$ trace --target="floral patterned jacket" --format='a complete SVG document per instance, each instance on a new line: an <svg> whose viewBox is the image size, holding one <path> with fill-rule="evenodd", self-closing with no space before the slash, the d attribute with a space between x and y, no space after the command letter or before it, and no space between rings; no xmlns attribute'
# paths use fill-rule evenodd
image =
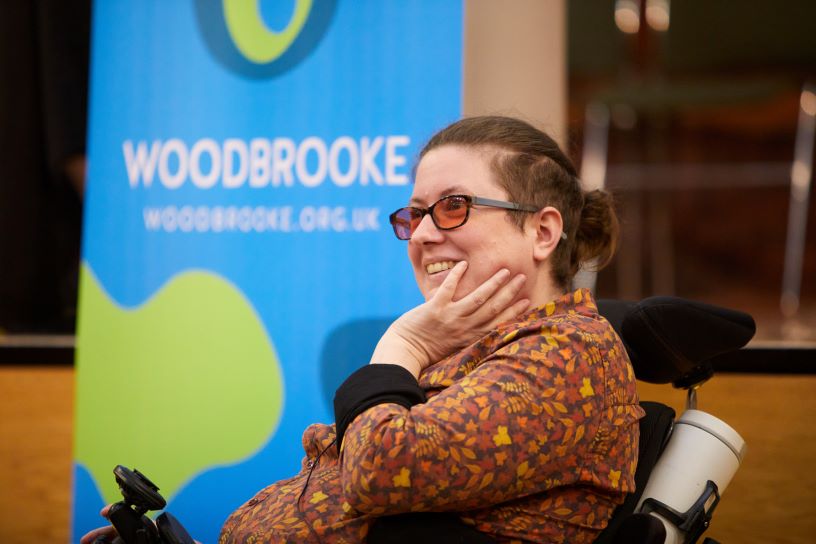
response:
<svg viewBox="0 0 816 544"><path fill-rule="evenodd" d="M644 414L638 404L634 374L622 343L607 321L600 316L588 290L578 290L534 310L516 322L504 324L466 348L425 369L418 382L430 398L409 408L392 403L377 404L358 415L347 427L339 455L332 445L335 439L334 425L311 425L302 436L306 455L300 474L267 487L232 514L223 527L220 542L364 542L374 517L416 511L456 511L464 522L502 542L593 542L627 492L633 491L638 447L638 419Z"/></svg>

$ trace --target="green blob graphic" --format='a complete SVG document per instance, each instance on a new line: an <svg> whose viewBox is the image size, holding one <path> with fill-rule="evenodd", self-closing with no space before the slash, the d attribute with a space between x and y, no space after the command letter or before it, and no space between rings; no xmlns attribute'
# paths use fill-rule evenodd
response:
<svg viewBox="0 0 816 544"><path fill-rule="evenodd" d="M81 311L78 325L75 459L90 471L107 502L122 500L111 470L118 464L138 468L160 486L162 495L169 500L185 482L201 471L215 465L233 463L254 453L269 439L280 419L283 403L283 382L277 357L255 312L240 292L223 279L205 272L186 272L175 277L150 300L136 309L123 309L112 302L87 266L83 266L81 277Z"/></svg>
<svg viewBox="0 0 816 544"><path fill-rule="evenodd" d="M271 62L279 57L289 48L303 28L312 6L312 0L296 0L294 12L286 28L279 32L271 31L260 18L259 0L223 0L224 16L228 32L239 51L249 60L257 64L265 64Z"/></svg>

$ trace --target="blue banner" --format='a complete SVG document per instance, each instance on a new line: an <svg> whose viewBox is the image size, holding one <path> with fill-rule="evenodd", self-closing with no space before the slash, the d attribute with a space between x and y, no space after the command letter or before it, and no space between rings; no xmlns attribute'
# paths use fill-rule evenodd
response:
<svg viewBox="0 0 816 544"><path fill-rule="evenodd" d="M331 422L333 390L350 371L366 363L378 333L390 319L420 302L404 246L392 234L387 215L408 201L415 154L432 132L460 116L462 57L462 3L415 0L411 2L297 0L269 2L254 0L142 1L96 1L93 16L88 178L77 345L74 540L103 521L97 513L104 504L122 499L111 472L117 463L137 468L158 483L170 509L200 542L214 542L227 515L265 485L297 472L302 454L300 435L308 423Z"/></svg>

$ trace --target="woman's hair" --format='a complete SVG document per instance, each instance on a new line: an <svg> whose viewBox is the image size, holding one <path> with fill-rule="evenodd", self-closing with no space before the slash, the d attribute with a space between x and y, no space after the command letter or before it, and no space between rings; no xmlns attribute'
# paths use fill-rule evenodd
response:
<svg viewBox="0 0 816 544"><path fill-rule="evenodd" d="M490 165L501 187L505 189L511 201L535 206L540 209L549 206L555 207L562 215L567 240L560 240L551 261L553 279L561 288L568 288L581 264L594 260L596 269L603 268L613 257L617 243L619 227L611 195L601 190L583 192L574 165L551 137L523 121L513 118L497 116L483 116L462 119L448 126L433 136L420 153L418 163L430 150L447 145L481 149L493 154ZM523 212L511 211L511 218L521 228L530 215Z"/></svg>

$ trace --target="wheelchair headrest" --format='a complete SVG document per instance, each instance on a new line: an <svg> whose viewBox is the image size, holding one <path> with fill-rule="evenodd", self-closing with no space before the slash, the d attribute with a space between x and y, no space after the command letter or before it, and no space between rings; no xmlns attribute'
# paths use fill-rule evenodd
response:
<svg viewBox="0 0 816 544"><path fill-rule="evenodd" d="M660 384L679 381L694 372L715 356L742 348L755 334L755 323L752 317L745 313L676 297L650 297L637 303L614 300L598 300L599 311L610 323L623 340L638 380Z"/></svg>

